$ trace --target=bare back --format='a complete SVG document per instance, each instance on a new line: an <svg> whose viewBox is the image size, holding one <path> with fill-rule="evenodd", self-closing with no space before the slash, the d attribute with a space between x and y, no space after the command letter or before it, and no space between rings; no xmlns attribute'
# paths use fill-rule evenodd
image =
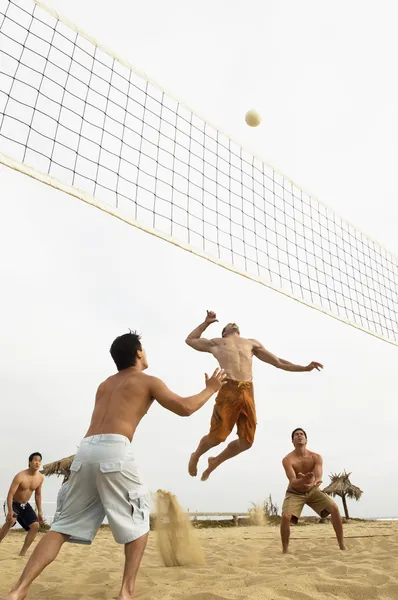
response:
<svg viewBox="0 0 398 600"><path fill-rule="evenodd" d="M239 336L228 336L224 338L216 338L211 341L210 351L216 359L221 367L226 373L228 378L237 381L252 381L252 373L253 351L255 345L254 340L242 338Z"/></svg>
<svg viewBox="0 0 398 600"><path fill-rule="evenodd" d="M41 473L37 471L33 475L29 469L28 469L21 472L15 477L14 481L18 483L18 487L16 491L13 495L13 500L21 504L26 504L30 499L32 495L39 487L43 483L44 477Z"/></svg>
<svg viewBox="0 0 398 600"><path fill-rule="evenodd" d="M100 385L97 391L94 410L92 416L91 423L85 437L101 434L111 433L123 435L131 441L139 423L150 407L153 401L151 390L151 377L137 371L125 370L111 376Z"/></svg>

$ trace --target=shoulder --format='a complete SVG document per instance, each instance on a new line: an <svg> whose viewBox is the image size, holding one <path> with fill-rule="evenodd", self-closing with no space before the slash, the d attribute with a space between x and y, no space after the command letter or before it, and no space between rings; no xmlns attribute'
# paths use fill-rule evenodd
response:
<svg viewBox="0 0 398 600"><path fill-rule="evenodd" d="M159 386L164 386L165 384L161 378L151 375L141 374L139 380L140 378L140 384L149 392L157 388L159 388Z"/></svg>
<svg viewBox="0 0 398 600"><path fill-rule="evenodd" d="M34 488L34 489L38 490L42 485L44 482L45 476L41 473L36 474L38 475L37 478L34 479L34 484L33 482Z"/></svg>
<svg viewBox="0 0 398 600"><path fill-rule="evenodd" d="M14 484L18 484L25 481L31 477L28 470L24 470L19 472L14 476L13 481Z"/></svg>
<svg viewBox="0 0 398 600"><path fill-rule="evenodd" d="M252 338L248 338L247 337L246 342L250 343L251 346L253 350L260 348L264 347L263 346L257 339Z"/></svg>
<svg viewBox="0 0 398 600"><path fill-rule="evenodd" d="M125 386L128 392L133 394L135 399L139 394L141 397L150 393L153 386L158 384L161 380L157 377L141 372L133 373L125 382Z"/></svg>
<svg viewBox="0 0 398 600"><path fill-rule="evenodd" d="M292 453L289 453L282 459L282 463L283 465L287 465L291 463L292 457Z"/></svg>
<svg viewBox="0 0 398 600"><path fill-rule="evenodd" d="M161 381L161 379L155 376L146 374L144 373L140 373L137 377L136 375L136 380L144 384L148 384Z"/></svg>
<svg viewBox="0 0 398 600"><path fill-rule="evenodd" d="M110 378L107 378L107 379L100 383L97 389L97 395L102 393L104 390Z"/></svg>
<svg viewBox="0 0 398 600"><path fill-rule="evenodd" d="M322 456L319 454L311 451L311 456L317 461L322 461Z"/></svg>

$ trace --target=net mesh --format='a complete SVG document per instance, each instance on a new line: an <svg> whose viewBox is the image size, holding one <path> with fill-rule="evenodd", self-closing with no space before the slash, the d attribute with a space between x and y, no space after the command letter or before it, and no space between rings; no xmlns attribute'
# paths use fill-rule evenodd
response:
<svg viewBox="0 0 398 600"><path fill-rule="evenodd" d="M23 164L49 175L70 186L84 191L123 214L136 220L139 226L148 227L189 245L193 249L291 296L392 343L398 344L398 259L324 205L230 139L79 31L31 0L0 0L0 151Z"/></svg>

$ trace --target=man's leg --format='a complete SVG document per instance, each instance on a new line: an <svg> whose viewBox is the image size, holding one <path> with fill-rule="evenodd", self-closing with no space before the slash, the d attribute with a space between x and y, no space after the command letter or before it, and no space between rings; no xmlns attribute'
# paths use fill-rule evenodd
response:
<svg viewBox="0 0 398 600"><path fill-rule="evenodd" d="M40 574L57 556L63 544L68 540L69 536L64 535L59 533L50 531L42 538L32 554L21 576L9 594L5 596L2 600L23 600L27 595L30 587L32 583Z"/></svg>
<svg viewBox="0 0 398 600"><path fill-rule="evenodd" d="M283 513L281 523L280 529L283 553L286 554L288 553L288 549L290 536L290 527L292 516L290 513Z"/></svg>
<svg viewBox="0 0 398 600"><path fill-rule="evenodd" d="M230 443L225 450L218 455L219 456L209 458L208 463L208 467L203 473L201 479L202 481L206 481L209 477L212 472L221 464L227 460L249 449L253 445L245 439L239 439Z"/></svg>
<svg viewBox="0 0 398 600"><path fill-rule="evenodd" d="M212 437L208 434L201 439L197 448L191 455L189 462L188 469L189 474L193 477L197 475L197 467L200 457L213 447L218 446L221 442Z"/></svg>
<svg viewBox="0 0 398 600"><path fill-rule="evenodd" d="M341 550L345 550L344 538L343 529L342 519L337 505L330 508L331 519L338 543ZM321 517L326 513L329 511L324 511L321 515Z"/></svg>
<svg viewBox="0 0 398 600"><path fill-rule="evenodd" d="M224 422L227 427L224 431L231 432L236 421L238 439L230 443L224 451L217 456L209 458L208 467L202 475L202 481L206 481L210 475L220 464L249 449L253 445L257 423L253 392L253 386L249 383L245 383L235 391L233 396L238 395L243 403L240 409L240 413L236 414L236 410L227 407L224 411Z"/></svg>
<svg viewBox="0 0 398 600"><path fill-rule="evenodd" d="M14 525L15 524L15 520L14 523L6 522L2 527L0 531L0 542L4 539Z"/></svg>
<svg viewBox="0 0 398 600"><path fill-rule="evenodd" d="M148 533L135 540L125 545L125 565L121 589L117 598L117 600L132 600L134 594L135 582L140 565L146 546L148 538Z"/></svg>
<svg viewBox="0 0 398 600"><path fill-rule="evenodd" d="M39 530L39 522L35 522L30 525L27 535L26 535L24 543L19 555L21 556L25 556L29 548L37 535L37 534Z"/></svg>

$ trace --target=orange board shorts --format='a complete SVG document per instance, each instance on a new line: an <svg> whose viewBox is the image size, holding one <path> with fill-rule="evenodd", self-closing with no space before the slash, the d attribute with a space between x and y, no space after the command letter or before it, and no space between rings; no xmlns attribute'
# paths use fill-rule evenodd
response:
<svg viewBox="0 0 398 600"><path fill-rule="evenodd" d="M209 436L213 440L219 442L225 441L232 431L235 425L237 426L237 434L240 439L244 439L251 444L253 444L257 424L256 415L253 384L250 382L241 382L228 380L218 393L211 420Z"/></svg>

